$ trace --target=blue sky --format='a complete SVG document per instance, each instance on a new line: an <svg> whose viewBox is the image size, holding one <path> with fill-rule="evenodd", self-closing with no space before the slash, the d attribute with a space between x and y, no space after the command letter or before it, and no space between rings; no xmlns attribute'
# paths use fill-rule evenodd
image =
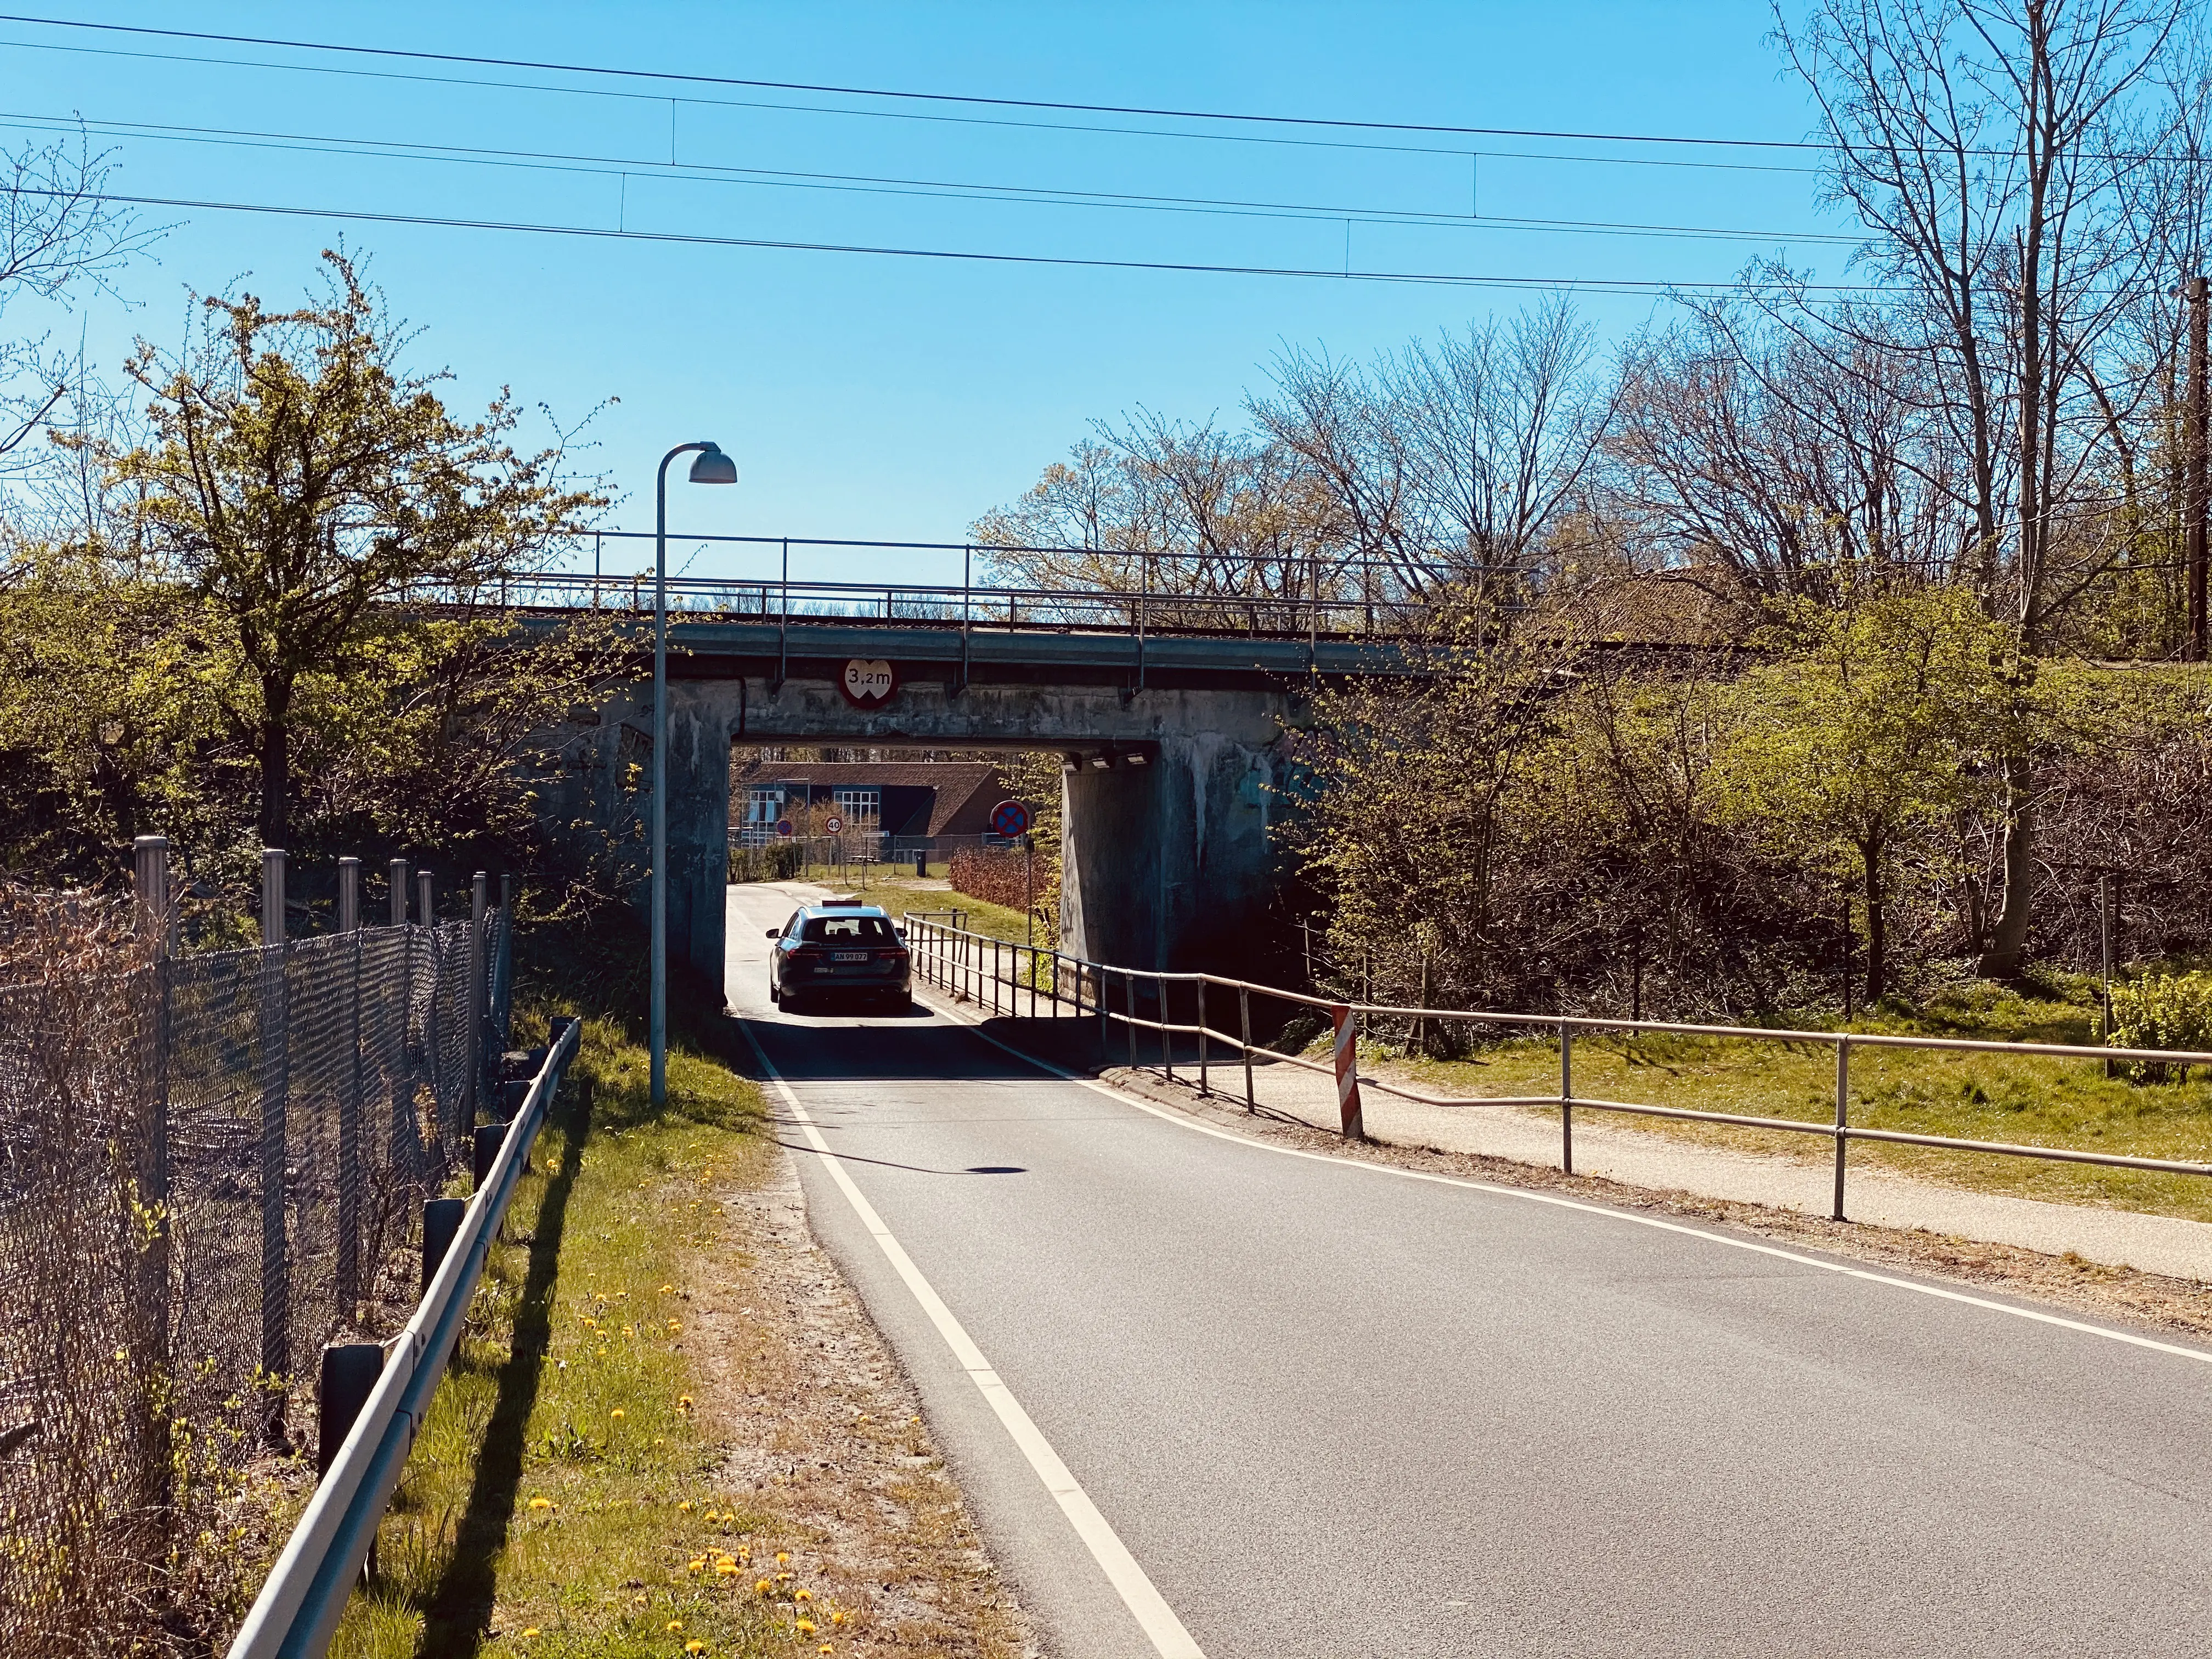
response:
<svg viewBox="0 0 2212 1659"><path fill-rule="evenodd" d="M963 198L918 187L945 184L1297 204L1350 215L1350 268L1576 281L1720 282L1789 235L1848 229L1818 211L1809 155L1252 126L1010 110L391 61L78 31L0 22L0 132L53 117L281 136L247 142L111 130L120 190L147 196L754 240L1342 270L1348 260L1343 217L1150 210ZM678 490L671 521L692 532L957 541L975 515L1018 495L1097 417L1143 404L1176 416L1232 411L1285 343L1358 357L1528 300L1510 291L1367 281L1058 267L592 239L192 210L151 210L174 228L119 281L134 309L95 299L54 325L112 370L135 333L174 343L187 289L243 285L278 303L298 296L322 247L343 234L421 335L414 361L456 371L455 403L478 405L502 383L571 422L609 398L588 461L626 493L610 524L650 528L652 465L672 442L709 435L738 457L738 489ZM712 5L52 6L38 16L857 88L1451 125L1798 140L1810 120L1802 89L1781 75L1761 3L1470 4ZM1485 222L1509 217L1718 228L1760 234L1741 240L1539 231ZM1667 312L1663 297L1591 292L1581 302L1609 339ZM506 165L330 152L328 140L519 153ZM807 574L941 576L941 562L818 554ZM1847 248L1807 241L1793 257L1838 279ZM694 574L756 570L732 551L693 556ZM1731 168L1589 162L1590 156L1735 163ZM1357 222L1377 211L1435 216L1423 224Z"/></svg>

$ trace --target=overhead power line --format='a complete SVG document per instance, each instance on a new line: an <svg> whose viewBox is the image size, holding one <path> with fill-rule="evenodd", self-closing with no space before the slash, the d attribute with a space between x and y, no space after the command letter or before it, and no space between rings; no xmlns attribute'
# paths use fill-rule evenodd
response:
<svg viewBox="0 0 2212 1659"><path fill-rule="evenodd" d="M1681 157L1603 155L1389 143L1371 139L1300 137L1283 134L1189 131L922 112L686 95L679 99L637 90L547 84L544 82L209 56L201 54L14 40L0 42L0 48L428 85L464 87L673 106L830 116L845 118L1157 139L1170 142L1320 149L1360 153L1516 160L1610 167L1813 175L1818 168L1786 163L1688 159Z"/></svg>
<svg viewBox="0 0 2212 1659"><path fill-rule="evenodd" d="M1826 146L1811 141L1510 128L1132 106L778 81L453 53L90 21L0 13L0 21L107 33L481 67L494 67L683 85L697 85L980 106L1239 124L1451 136L1757 149L1821 150Z"/></svg>
<svg viewBox="0 0 2212 1659"><path fill-rule="evenodd" d="M1735 283L1611 277L1516 276L1405 270L1146 260L712 235L308 206L101 192L91 199L124 205L252 214L419 227L573 237L603 240L1082 269L1282 277L1524 291L1602 293L1652 297L1676 294L1712 295L1735 291ZM1869 284L1802 283L1796 286L1814 292L1873 292ZM46 197L64 192L23 189L19 193Z"/></svg>
<svg viewBox="0 0 2212 1659"><path fill-rule="evenodd" d="M690 182L908 196L919 198L1284 219L1302 222L1353 222L1364 224L1775 243L1806 243L1856 246L1865 239L1845 234L1643 222L1520 217L1370 206L1087 191L1071 188L730 167L720 164L507 148L427 144L415 141L52 116L4 111L0 125L40 131L85 131L103 136L465 165L546 170L602 178L653 177Z"/></svg>

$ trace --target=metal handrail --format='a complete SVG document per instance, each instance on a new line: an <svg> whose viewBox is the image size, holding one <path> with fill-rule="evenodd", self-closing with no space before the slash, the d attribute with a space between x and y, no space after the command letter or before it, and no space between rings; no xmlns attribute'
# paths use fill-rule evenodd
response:
<svg viewBox="0 0 2212 1659"><path fill-rule="evenodd" d="M1375 1018L1537 1028L1557 1036L1561 1046L1561 1090L1553 1095L1504 1097L1431 1095L1356 1073L1356 1044L1351 1056L1357 1085L1437 1107L1530 1107L1559 1109L1561 1115L1561 1169L1572 1173L1572 1112L1576 1108L1818 1135L1832 1141L1834 1161L1832 1218L1844 1220L1846 1152L1855 1139L2197 1176L2212 1176L2212 1164L1926 1134L1850 1125L1849 1121L1850 1054L1859 1047L2181 1066L2212 1065L2212 1052L2039 1043L1641 1020L1592 1016L1423 1008L1346 1001L1205 972L1142 969L1096 963L1046 947L992 941L998 948L1032 956L1030 980L1034 986L1037 957L1052 957L1056 993L1061 963L1075 965L1079 1015L1084 973L1093 975L1099 988L1095 1009L1103 1028L1118 1023L1130 1029L1130 1064L1139 1070L1134 1034L1139 1029L1160 1033L1164 1074L1173 1079L1172 1036L1198 1036L1200 1089L1207 1094L1207 1045L1216 1041L1244 1057L1246 1107L1257 1109L1250 1060L1264 1054L1268 1062L1335 1076L1339 1067L1250 1043L1248 999L1254 994L1343 1016L1360 1025ZM1837 1055L1833 1121L1821 1122L1601 1099L1572 1091L1571 1042L1577 1031L1605 1031L1827 1045ZM1237 992L1244 1031L1241 1038L1204 1023L1204 989L1209 986ZM1200 1024L1170 1020L1166 988L1172 984L1199 987ZM1134 984L1140 979L1154 984L1160 1019L1145 1018L1135 1012ZM921 941L935 947L957 940L989 938L924 922ZM1127 988L1126 1010L1115 1010L1104 988L1109 975L1120 975ZM1346 1115L1346 1134L1358 1133L1356 1112Z"/></svg>
<svg viewBox="0 0 2212 1659"><path fill-rule="evenodd" d="M337 1628L454 1345L497 1229L565 1068L577 1049L581 1024L568 1018L559 1030L416 1310L391 1344L381 1374L277 1559L228 1651L228 1659L320 1659Z"/></svg>

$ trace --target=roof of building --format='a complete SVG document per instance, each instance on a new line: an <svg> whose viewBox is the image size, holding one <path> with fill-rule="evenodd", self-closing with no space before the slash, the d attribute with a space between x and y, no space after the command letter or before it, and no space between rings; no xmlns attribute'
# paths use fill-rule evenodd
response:
<svg viewBox="0 0 2212 1659"><path fill-rule="evenodd" d="M989 811L1006 794L1006 786L997 765L986 762L752 762L732 765L732 793L771 784L808 783L818 790L840 787L927 788L934 792L927 829L909 832L933 836L984 833L989 829Z"/></svg>

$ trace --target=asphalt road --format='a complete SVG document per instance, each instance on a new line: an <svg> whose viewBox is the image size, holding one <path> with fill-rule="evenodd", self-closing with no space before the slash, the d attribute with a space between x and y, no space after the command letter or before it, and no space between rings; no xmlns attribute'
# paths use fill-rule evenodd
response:
<svg viewBox="0 0 2212 1659"><path fill-rule="evenodd" d="M843 1169L1211 1659L1347 1656L2200 1655L2212 1646L2212 1364L1590 1209L1407 1178L1212 1135L1017 1060L951 1018L781 1018L766 1002L764 930L791 907L771 890L732 889L731 1000ZM1157 1650L794 1119L789 1125L816 1233L854 1282L910 1372L992 1547L1054 1652L1078 1659Z"/></svg>

